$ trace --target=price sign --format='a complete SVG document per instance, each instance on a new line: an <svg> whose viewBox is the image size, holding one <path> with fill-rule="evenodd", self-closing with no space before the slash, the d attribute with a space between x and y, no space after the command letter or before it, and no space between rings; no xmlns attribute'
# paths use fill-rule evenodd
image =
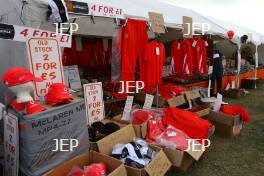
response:
<svg viewBox="0 0 264 176"><path fill-rule="evenodd" d="M63 72L61 58L60 50L57 39L43 38L31 38L33 39L29 39L27 43L28 55L31 71L33 72L34 76L42 79L43 81L42 82L38 82L35 84L36 88L36 98L38 98L45 95L47 92L48 87L53 83L63 83Z"/></svg>
<svg viewBox="0 0 264 176"><path fill-rule="evenodd" d="M64 73L65 83L68 83L69 87L74 90L80 90L82 87L79 73L78 66L76 65L72 65L74 66L64 66ZM67 81L66 79L67 77Z"/></svg>
<svg viewBox="0 0 264 176"><path fill-rule="evenodd" d="M162 14L157 13L153 12L149 12L149 19L151 23L151 28L154 33L159 33L163 34L165 33L165 29L164 25L165 25L164 19Z"/></svg>
<svg viewBox="0 0 264 176"><path fill-rule="evenodd" d="M92 83L86 84L84 86L84 94L85 98L86 110L87 123L90 125L94 123L95 122L100 121L104 119L104 109L103 94L102 83L100 82L96 83Z"/></svg>
<svg viewBox="0 0 264 176"><path fill-rule="evenodd" d="M128 96L125 104L124 111L123 113L122 120L129 121L130 121L130 113L132 109L133 102L134 96Z"/></svg>
<svg viewBox="0 0 264 176"><path fill-rule="evenodd" d="M19 161L19 147L18 128L18 121L17 117L11 114L4 114L4 137L5 157L5 176L16 176L18 175Z"/></svg>
<svg viewBox="0 0 264 176"><path fill-rule="evenodd" d="M147 94L146 93L145 102L143 108L144 109L151 109L153 103L154 97L153 95Z"/></svg>

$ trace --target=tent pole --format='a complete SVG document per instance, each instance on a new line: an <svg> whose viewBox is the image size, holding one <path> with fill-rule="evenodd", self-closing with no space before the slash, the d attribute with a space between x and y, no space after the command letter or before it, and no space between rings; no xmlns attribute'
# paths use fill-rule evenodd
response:
<svg viewBox="0 0 264 176"><path fill-rule="evenodd" d="M237 73L236 82L236 86L238 90L240 86L240 80L239 75L240 77L241 63L241 42L239 37L238 44L238 59L237 57L238 61L238 65L237 68L238 66L237 71L238 71Z"/></svg>

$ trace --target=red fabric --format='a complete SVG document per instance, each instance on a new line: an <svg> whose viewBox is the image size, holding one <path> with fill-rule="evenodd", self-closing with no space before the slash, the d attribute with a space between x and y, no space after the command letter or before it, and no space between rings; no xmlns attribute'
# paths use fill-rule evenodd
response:
<svg viewBox="0 0 264 176"><path fill-rule="evenodd" d="M17 103L17 99L15 99L12 101L12 105L13 109L15 109L17 111L23 111L25 107L25 103Z"/></svg>
<svg viewBox="0 0 264 176"><path fill-rule="evenodd" d="M251 118L250 117L248 113L244 107L239 105L233 105L235 106L229 105L223 105L221 109L221 112L225 114L234 116L237 115L241 115L243 121L248 122L249 122Z"/></svg>
<svg viewBox="0 0 264 176"><path fill-rule="evenodd" d="M105 58L107 64L111 64L112 58L112 40L108 40L108 46Z"/></svg>
<svg viewBox="0 0 264 176"><path fill-rule="evenodd" d="M160 135L161 135L161 134L165 129L164 125L163 125L161 120L157 120L151 119L153 120L149 120L147 126L147 135L146 133L147 141L150 142L155 142L156 138Z"/></svg>
<svg viewBox="0 0 264 176"><path fill-rule="evenodd" d="M189 40L184 40L180 42L182 43L181 44L182 60L183 58L182 64L183 62L182 67L182 76L187 76L192 77L193 75L194 68L193 63L193 59L192 50L191 41Z"/></svg>
<svg viewBox="0 0 264 176"><path fill-rule="evenodd" d="M34 76L28 69L24 68L12 68L8 70L3 74L3 78L2 79L7 86L10 87L19 85L27 83L33 81L39 82L42 81L40 78L35 78Z"/></svg>
<svg viewBox="0 0 264 176"><path fill-rule="evenodd" d="M78 52L76 50L76 44L75 40L72 40L72 47L70 48L64 48L64 49L62 57L62 62L64 66L78 65L79 64L78 59Z"/></svg>
<svg viewBox="0 0 264 176"><path fill-rule="evenodd" d="M157 114L154 112L149 111L141 109L137 109L139 110L134 110L132 113L132 124L137 125L138 125L142 124L148 120L154 118L152 117L156 117Z"/></svg>
<svg viewBox="0 0 264 176"><path fill-rule="evenodd" d="M67 86L66 86L62 83L54 83L49 87L48 92L45 96L46 101L51 105L53 106L57 105L61 103L66 103L64 104L70 103L73 99L71 95L69 94L69 90Z"/></svg>
<svg viewBox="0 0 264 176"><path fill-rule="evenodd" d="M80 67L89 68L95 66L95 64L93 62L93 52L92 45L88 43L85 43L83 47L83 49L81 53L80 54Z"/></svg>
<svg viewBox="0 0 264 176"><path fill-rule="evenodd" d="M123 94L119 93L111 92L111 96L116 99L126 99L128 95L124 93Z"/></svg>
<svg viewBox="0 0 264 176"><path fill-rule="evenodd" d="M175 41L172 43L171 50L171 63L173 59L174 61L174 72L172 73L178 74L182 73L182 68L183 62L181 48L181 42L177 41Z"/></svg>
<svg viewBox="0 0 264 176"><path fill-rule="evenodd" d="M92 164L86 167L85 168L84 170L86 174L84 175L89 176L106 176L107 174L106 172L107 168L106 170L106 165L103 163L95 163L93 164Z"/></svg>
<svg viewBox="0 0 264 176"><path fill-rule="evenodd" d="M26 102L26 114L29 115L36 113L41 112L46 110L46 108L41 106L42 105L39 105L37 101L33 100L33 101Z"/></svg>
<svg viewBox="0 0 264 176"><path fill-rule="evenodd" d="M205 42L203 39L195 38L194 38L191 40L192 44L193 59L194 63L194 69L197 73L202 74L207 74L208 72L207 60L207 56Z"/></svg>
<svg viewBox="0 0 264 176"><path fill-rule="evenodd" d="M144 50L146 45L148 41L147 26L146 21L141 21L132 19L128 19L126 26L119 32L119 36L121 33L121 41L117 41L117 47L121 47L121 80L124 81L133 81L134 79L135 68L137 60L138 58L140 63L142 62L144 54Z"/></svg>
<svg viewBox="0 0 264 176"><path fill-rule="evenodd" d="M165 62L165 49L163 43L155 41L153 41L146 45L143 65L142 68L144 68L140 70L141 74L141 79L145 84L145 86L154 86L157 84L161 84L162 78L163 65Z"/></svg>
<svg viewBox="0 0 264 176"><path fill-rule="evenodd" d="M170 126L166 128L166 129L161 135L156 138L156 141L158 144L159 145L173 149L177 149L176 148L183 151L187 149L188 147L188 139L191 139L188 135L181 130L175 128L171 126Z"/></svg>
<svg viewBox="0 0 264 176"><path fill-rule="evenodd" d="M184 110L176 108L166 108L165 110L165 114L163 118L163 124L167 126L170 125L174 126L174 127L183 131L184 132L193 139L208 139L208 135L209 129L212 125L211 123L206 120L200 118L195 114L191 112Z"/></svg>
<svg viewBox="0 0 264 176"><path fill-rule="evenodd" d="M101 66L105 64L104 49L102 43L98 42L94 44L93 47L94 57L96 61L96 65L99 66Z"/></svg>

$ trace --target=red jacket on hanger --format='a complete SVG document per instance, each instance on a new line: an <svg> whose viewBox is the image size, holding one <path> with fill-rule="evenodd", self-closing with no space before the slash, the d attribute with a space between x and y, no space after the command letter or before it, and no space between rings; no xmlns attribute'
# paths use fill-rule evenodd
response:
<svg viewBox="0 0 264 176"><path fill-rule="evenodd" d="M181 48L181 42L179 41L174 41L171 46L171 63L173 67L172 73L175 74L183 73L182 72L182 66L183 62Z"/></svg>
<svg viewBox="0 0 264 176"><path fill-rule="evenodd" d="M81 53L80 54L80 67L88 68L89 66L89 68L94 66L93 60L92 56L93 58L93 53L92 44L88 43L86 43L83 45L83 49Z"/></svg>
<svg viewBox="0 0 264 176"><path fill-rule="evenodd" d="M193 63L192 49L191 42L190 40L183 40L182 42L181 40L181 45L182 57L183 61L181 62L183 63L182 66L182 74L183 76L187 76L192 77L193 75L194 68Z"/></svg>
<svg viewBox="0 0 264 176"><path fill-rule="evenodd" d="M194 38L191 40L192 44L192 50L193 54L194 68L195 72L199 73L200 74L206 74L208 73L207 58L205 42L203 39L198 38Z"/></svg>
<svg viewBox="0 0 264 176"><path fill-rule="evenodd" d="M104 48L103 47L102 43L98 42L96 42L93 47L94 57L96 58L94 58L96 62L97 67L98 66L101 66L105 64Z"/></svg>
<svg viewBox="0 0 264 176"><path fill-rule="evenodd" d="M63 54L62 57L62 62L64 66L78 65L78 52L76 50L76 44L75 40L72 40L72 47L70 48L64 48Z"/></svg>

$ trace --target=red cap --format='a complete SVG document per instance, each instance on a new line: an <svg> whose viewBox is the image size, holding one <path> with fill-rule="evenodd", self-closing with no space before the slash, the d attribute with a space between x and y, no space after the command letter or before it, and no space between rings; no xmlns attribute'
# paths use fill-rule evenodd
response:
<svg viewBox="0 0 264 176"><path fill-rule="evenodd" d="M25 104L23 103L17 103L17 99L15 99L12 101L12 105L13 109L15 109L17 111L23 111L25 107Z"/></svg>
<svg viewBox="0 0 264 176"><path fill-rule="evenodd" d="M46 110L46 108L38 104L39 103L35 100L31 100L33 101L26 102L26 114L29 115L36 113L41 112Z"/></svg>
<svg viewBox="0 0 264 176"><path fill-rule="evenodd" d="M28 69L24 68L12 68L10 69L4 73L3 78L2 78L5 84L9 87L10 87L26 83L31 81L35 81L38 82L43 81L39 78L35 78L34 76Z"/></svg>
<svg viewBox="0 0 264 176"><path fill-rule="evenodd" d="M60 104L65 104L70 103L73 99L71 95L69 94L69 90L67 86L62 83L54 83L49 87L48 92L45 96L46 101L51 105L54 106Z"/></svg>

